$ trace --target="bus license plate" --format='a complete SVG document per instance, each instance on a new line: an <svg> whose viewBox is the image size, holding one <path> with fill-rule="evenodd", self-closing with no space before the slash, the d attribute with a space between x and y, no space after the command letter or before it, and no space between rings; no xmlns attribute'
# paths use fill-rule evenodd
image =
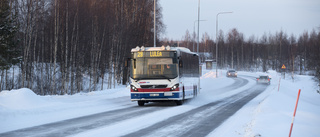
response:
<svg viewBox="0 0 320 137"><path fill-rule="evenodd" d="M166 92L165 91L164 96L172 96L174 94L171 92Z"/></svg>
<svg viewBox="0 0 320 137"><path fill-rule="evenodd" d="M150 94L150 96L159 96L159 94Z"/></svg>

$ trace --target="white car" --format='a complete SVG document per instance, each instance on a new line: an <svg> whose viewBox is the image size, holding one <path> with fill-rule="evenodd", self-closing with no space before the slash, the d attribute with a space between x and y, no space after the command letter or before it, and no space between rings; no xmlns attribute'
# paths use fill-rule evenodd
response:
<svg viewBox="0 0 320 137"><path fill-rule="evenodd" d="M261 77L257 78L257 84L270 84L270 80L272 79L268 76L259 76Z"/></svg>
<svg viewBox="0 0 320 137"><path fill-rule="evenodd" d="M234 70L228 70L226 74L227 77L237 77L237 72Z"/></svg>

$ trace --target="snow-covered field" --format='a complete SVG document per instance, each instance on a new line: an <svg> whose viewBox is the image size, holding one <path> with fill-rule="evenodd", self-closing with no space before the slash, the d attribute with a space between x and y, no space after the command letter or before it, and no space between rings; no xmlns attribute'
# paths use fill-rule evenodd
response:
<svg viewBox="0 0 320 137"><path fill-rule="evenodd" d="M292 132L292 136L314 137L320 135L320 94L316 93L317 87L317 83L309 76L302 76L296 75L294 81L288 76L284 79L279 79L281 76L274 71L269 71L268 75L272 77L271 83L265 91L247 104L233 116L226 121L218 128L210 133L208 136L220 136L227 137L244 136L248 137L259 136L265 137L288 136L293 116L294 109L299 88L301 90L301 94ZM137 102L130 102L129 88L119 86L119 88L88 93L80 93L72 96L68 95L60 96L40 96L36 95L29 89L22 89L0 92L0 134L6 132L28 127L59 121L116 109L137 106ZM247 85L226 93L222 90L217 92L210 92L216 89L222 89L233 83L233 78L226 78L224 70L220 71L220 77L215 79L215 72L204 70L201 80L201 92L198 97L178 107L179 109L170 108L163 111L168 111L177 110L173 114L160 117L151 115L158 112L147 115L152 119L148 124L152 124L172 115L182 113L186 111L213 101L219 100L237 93L256 84L254 78L266 73L238 72L238 76L249 80ZM105 132L104 127L75 135L76 136L104 136ZM121 125L134 125L135 120L137 120L141 117L137 117L118 124ZM280 87L278 92L279 81Z"/></svg>

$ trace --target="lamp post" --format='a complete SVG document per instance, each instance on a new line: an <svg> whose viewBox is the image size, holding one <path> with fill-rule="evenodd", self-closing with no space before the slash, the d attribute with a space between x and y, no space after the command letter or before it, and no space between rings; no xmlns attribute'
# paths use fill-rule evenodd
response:
<svg viewBox="0 0 320 137"><path fill-rule="evenodd" d="M198 28L197 41L197 54L199 54L199 29L200 15L200 0L198 0Z"/></svg>
<svg viewBox="0 0 320 137"><path fill-rule="evenodd" d="M154 47L156 47L156 0L154 0Z"/></svg>
<svg viewBox="0 0 320 137"><path fill-rule="evenodd" d="M216 79L218 76L218 71L217 73L218 63L218 15L223 14L234 13L232 12L219 12L216 16Z"/></svg>
<svg viewBox="0 0 320 137"><path fill-rule="evenodd" d="M194 21L193 31L195 34L195 24L198 20L197 20ZM192 50L194 53L194 44L195 36L193 34L193 50ZM199 20L200 21L208 21L206 20Z"/></svg>

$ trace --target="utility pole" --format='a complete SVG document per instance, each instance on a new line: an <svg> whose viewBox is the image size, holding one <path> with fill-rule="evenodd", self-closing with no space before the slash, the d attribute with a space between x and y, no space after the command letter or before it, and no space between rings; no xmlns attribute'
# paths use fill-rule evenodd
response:
<svg viewBox="0 0 320 137"><path fill-rule="evenodd" d="M156 47L156 0L154 0L154 47Z"/></svg>
<svg viewBox="0 0 320 137"><path fill-rule="evenodd" d="M197 52L199 56L199 29L200 15L200 0L198 2L198 28L197 41Z"/></svg>
<svg viewBox="0 0 320 137"><path fill-rule="evenodd" d="M195 52L194 48L195 36L194 34L193 37L193 47L192 52ZM198 21L200 20L196 20L195 19L193 29L193 33L195 33L195 24L197 21L200 22ZM199 21L208 21L206 20L201 20Z"/></svg>

